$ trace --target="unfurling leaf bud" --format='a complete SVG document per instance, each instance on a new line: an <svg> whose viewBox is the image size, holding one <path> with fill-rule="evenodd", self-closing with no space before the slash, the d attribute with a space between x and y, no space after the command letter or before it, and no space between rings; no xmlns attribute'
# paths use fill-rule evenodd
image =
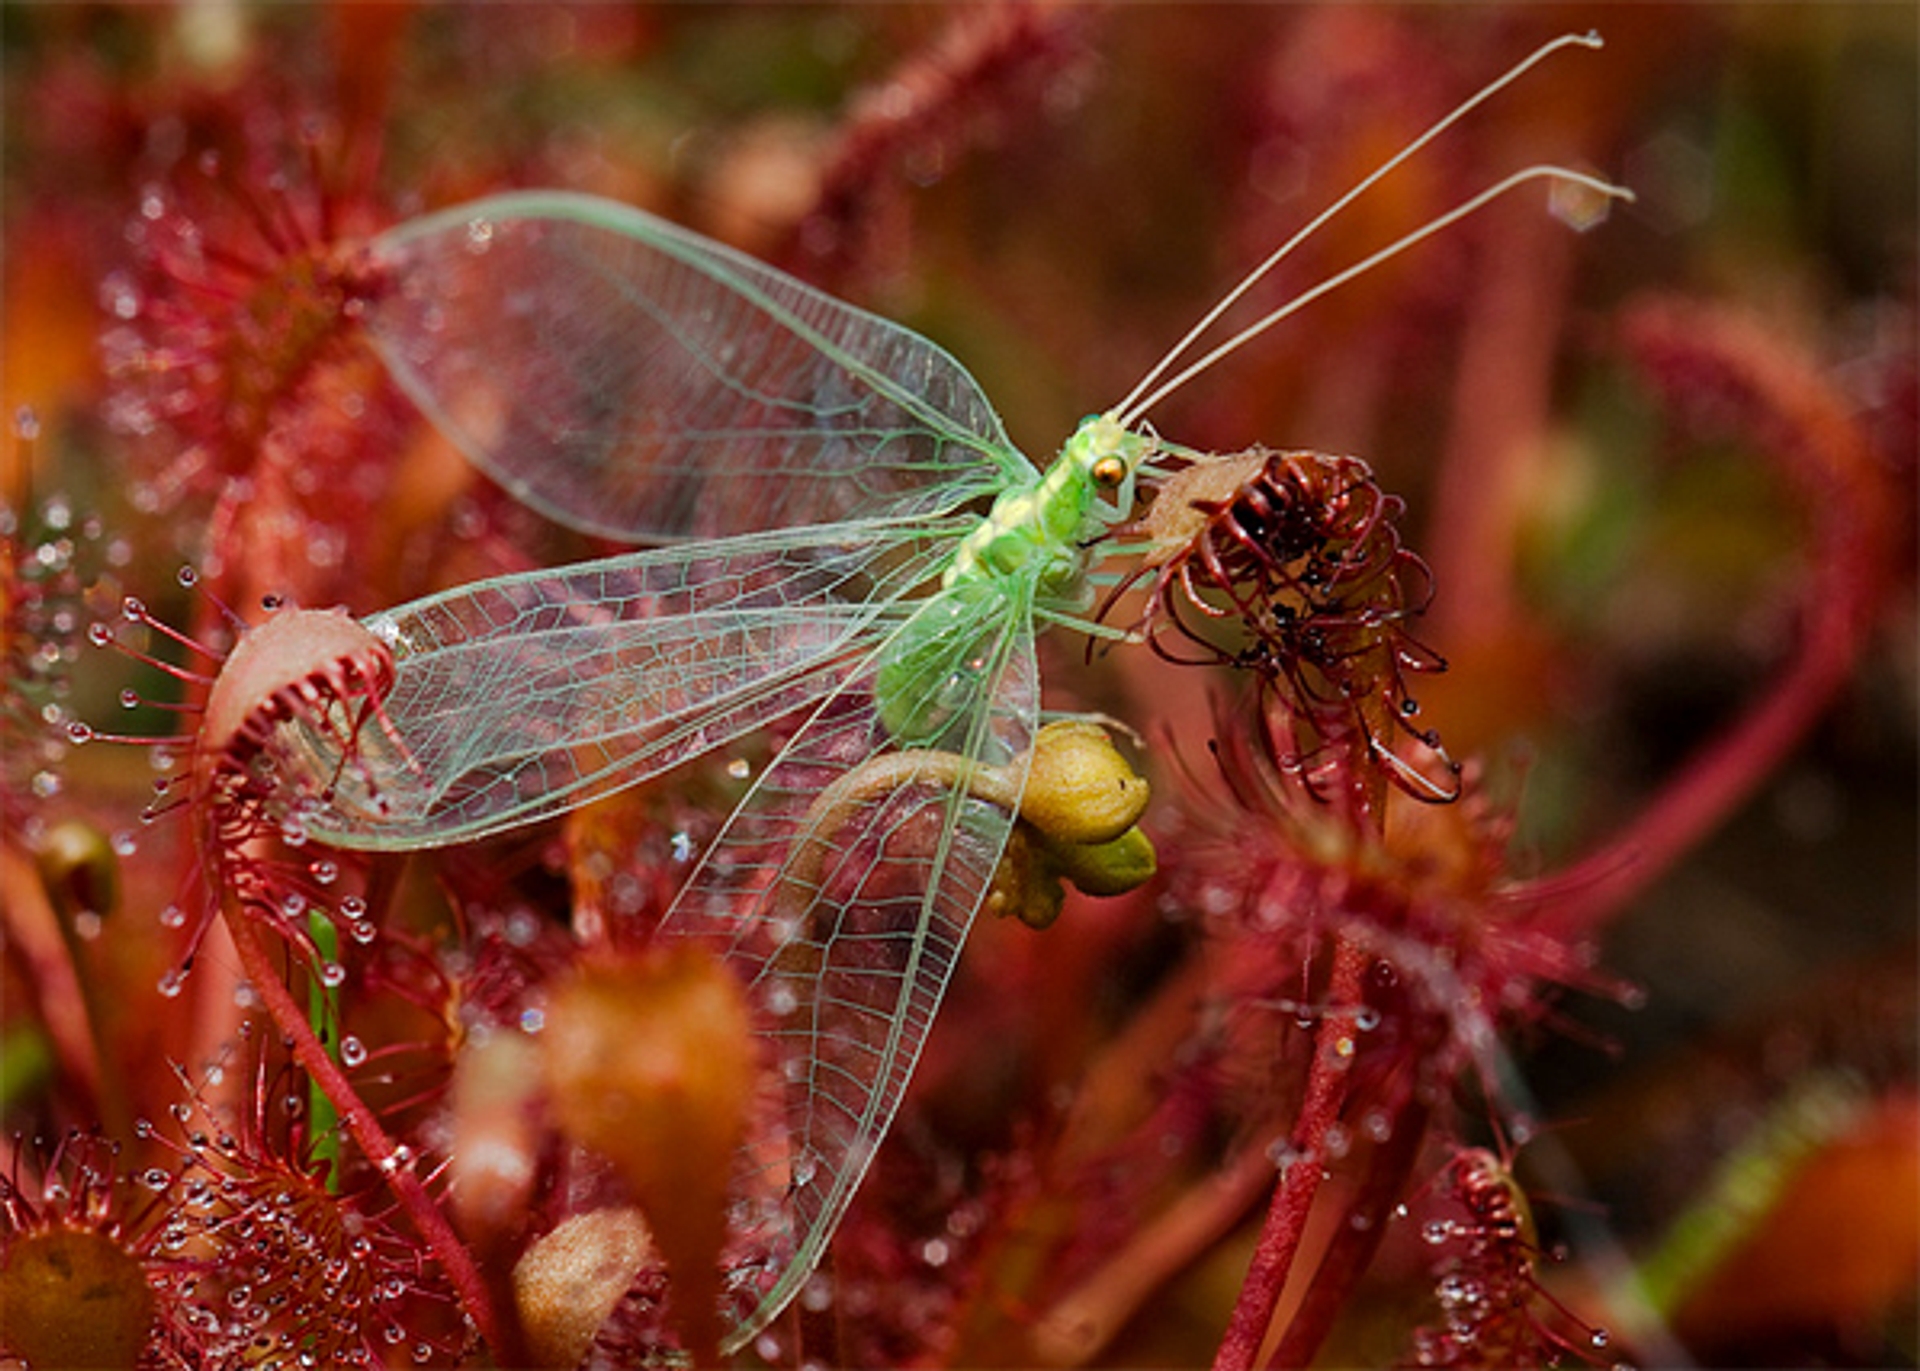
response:
<svg viewBox="0 0 1920 1371"><path fill-rule="evenodd" d="M1086 845L1104 843L1120 837L1137 823L1148 803L1151 787L1131 769L1100 725L1082 718L1047 723L1036 736L1026 785L1018 816L1052 844Z"/></svg>
<svg viewBox="0 0 1920 1371"><path fill-rule="evenodd" d="M1014 915L1035 929L1048 927L1062 911L1065 881L1089 895L1110 896L1133 890L1154 876L1157 858L1150 840L1135 826L1148 802L1150 785L1133 771L1100 726L1088 720L1065 720L1047 724L1037 735L1017 821L994 877L986 908L999 916Z"/></svg>

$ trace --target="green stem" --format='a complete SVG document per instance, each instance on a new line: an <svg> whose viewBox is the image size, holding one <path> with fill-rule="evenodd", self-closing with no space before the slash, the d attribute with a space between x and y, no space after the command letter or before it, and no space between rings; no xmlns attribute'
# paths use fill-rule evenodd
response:
<svg viewBox="0 0 1920 1371"><path fill-rule="evenodd" d="M335 962L339 954L339 931L325 912L316 908L308 914L309 931L317 962L308 984L308 1022L318 1040L331 1045L329 1050L336 1060L339 1048L337 1032L329 1033L329 1025L339 1023L331 993L320 975L321 969ZM308 1138L312 1157L326 1166L326 1186L332 1192L340 1182L338 1163L339 1155L338 1112L319 1082L310 1075L308 1082Z"/></svg>

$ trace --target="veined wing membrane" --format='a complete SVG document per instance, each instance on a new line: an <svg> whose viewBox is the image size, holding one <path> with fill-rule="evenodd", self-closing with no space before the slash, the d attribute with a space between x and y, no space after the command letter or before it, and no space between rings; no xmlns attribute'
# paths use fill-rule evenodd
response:
<svg viewBox="0 0 1920 1371"><path fill-rule="evenodd" d="M1015 579L998 595L981 595L948 630L972 635L979 647L960 690L950 678L897 681L911 710L937 699L954 713L955 725L937 747L901 749L880 722L874 697L876 650L813 713L717 837L666 918L665 932L702 938L722 950L749 990L773 1075L770 1095L736 1168L734 1348L760 1330L813 1269L896 1112L970 925L991 884L1015 817L1008 809L969 797L967 776L988 765L1022 781L1039 709L1028 585Z"/></svg>
<svg viewBox="0 0 1920 1371"><path fill-rule="evenodd" d="M710 538L843 521L944 513L1033 470L1009 441L980 387L947 352L908 329L846 304L762 263L634 208L584 195L538 191L495 196L409 221L374 240L365 321L392 373L438 427L515 496L568 526L621 539Z"/></svg>
<svg viewBox="0 0 1920 1371"><path fill-rule="evenodd" d="M301 819L312 837L346 847L401 849L467 841L560 812L698 756L827 696L888 626L914 610L900 601L950 556L952 521L812 530L644 552L476 583L370 617L365 624L393 647L397 677L376 714L359 722L355 758L346 765L303 764L296 772L330 777L329 791ZM281 724L283 751L322 760L339 746L305 721Z"/></svg>

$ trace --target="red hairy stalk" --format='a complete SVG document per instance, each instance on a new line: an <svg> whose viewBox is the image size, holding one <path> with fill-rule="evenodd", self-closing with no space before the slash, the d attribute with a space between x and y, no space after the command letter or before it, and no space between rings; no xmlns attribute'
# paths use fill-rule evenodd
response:
<svg viewBox="0 0 1920 1371"><path fill-rule="evenodd" d="M1370 957L1356 941L1336 937L1327 995L1330 1005L1316 1032L1305 1097L1291 1135L1287 1154L1252 1261L1213 1365L1217 1371L1247 1371L1255 1362L1292 1269L1323 1174L1327 1138L1345 1106L1357 1044L1364 976Z"/></svg>
<svg viewBox="0 0 1920 1371"><path fill-rule="evenodd" d="M831 279L857 267L871 272L878 235L876 221L889 203L896 202L900 185L937 177L969 142L989 141L1011 127L1016 112L1039 105L1087 56L1080 37L1088 18L1078 7L1051 8L1017 4L957 9L938 39L855 98L824 161L814 207L794 229L794 248L781 256L807 255L811 275Z"/></svg>
<svg viewBox="0 0 1920 1371"><path fill-rule="evenodd" d="M320 1087L363 1152L387 1182L439 1262L465 1310L499 1358L510 1365L515 1359L511 1342L483 1274L414 1169L413 1154L390 1137L309 1025L304 1007L294 999L261 942L253 922L228 901L223 909L243 970L299 1062Z"/></svg>
<svg viewBox="0 0 1920 1371"><path fill-rule="evenodd" d="M1370 1156L1345 1221L1336 1227L1305 1292L1267 1364L1276 1367L1308 1367L1368 1270L1418 1162L1427 1136L1432 1106L1412 1095L1389 1117L1391 1133Z"/></svg>

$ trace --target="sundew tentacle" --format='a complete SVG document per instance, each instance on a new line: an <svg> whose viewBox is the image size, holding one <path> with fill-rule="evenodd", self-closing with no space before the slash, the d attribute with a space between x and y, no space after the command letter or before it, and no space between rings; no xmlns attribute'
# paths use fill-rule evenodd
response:
<svg viewBox="0 0 1920 1371"><path fill-rule="evenodd" d="M1444 670L1444 660L1413 638L1406 624L1423 612L1433 593L1433 577L1417 554L1402 544L1396 525L1405 502L1381 489L1367 464L1358 458L1259 449L1199 462L1160 482L1149 513L1120 533L1143 549L1143 565L1108 597L1107 609L1129 585L1147 579L1147 600L1134 627L1165 660L1228 665L1254 674L1268 707L1262 723L1275 757L1323 797L1348 787L1366 809L1378 811L1381 787L1387 783L1417 799L1445 803L1459 794L1458 772L1433 731L1415 728L1418 705L1409 691L1408 675ZM1193 650L1185 653L1167 639L1175 637Z"/></svg>
<svg viewBox="0 0 1920 1371"><path fill-rule="evenodd" d="M340 977L329 937L316 938L314 919L339 926L355 945L367 943L374 932L363 901L337 882L341 865L333 858L294 855L305 842L301 811L350 769L366 770L358 740L369 726L378 726L380 702L393 680L392 654L380 640L341 611L281 608L243 632L231 651L222 652L162 623L143 603L130 597L123 608L126 621L156 631L220 668L214 675L177 668L98 623L90 635L96 646L111 646L199 691L203 697L164 707L198 724L187 738L110 733L77 723L70 730L73 742L118 742L186 752L189 766L156 782L156 797L143 817L149 821L184 810L193 829L196 867L189 877L231 895L239 907L294 945L327 982ZM181 959L162 981L162 993L177 994L217 910L217 900L202 898L192 919L181 902L168 905L161 918L170 926L189 926ZM330 743L325 758L292 753L283 745L287 725L296 723ZM122 703L152 704L129 690Z"/></svg>

